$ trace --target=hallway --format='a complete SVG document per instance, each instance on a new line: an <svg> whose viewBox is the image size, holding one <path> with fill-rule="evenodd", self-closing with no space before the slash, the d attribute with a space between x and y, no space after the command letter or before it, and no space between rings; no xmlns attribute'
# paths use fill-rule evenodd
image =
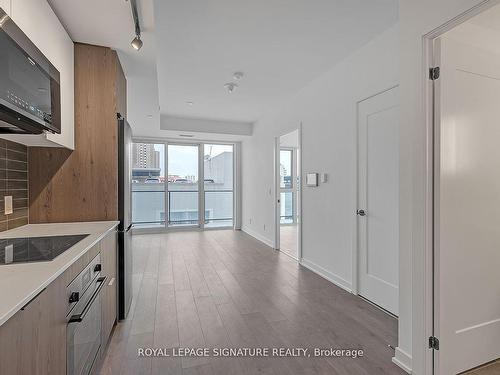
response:
<svg viewBox="0 0 500 375"><path fill-rule="evenodd" d="M273 250L240 231L216 231L137 235L133 236L134 256L134 298L128 319L116 326L108 348L101 374L345 374L405 374L390 361L394 353L388 345L397 346L397 321L378 309L337 287L303 267L297 265L292 259ZM137 347L171 348L182 347L287 347L364 349L364 357L355 359L326 357L266 358L181 358L177 357L137 358Z"/></svg>
<svg viewBox="0 0 500 375"><path fill-rule="evenodd" d="M280 250L294 258L298 259L298 227L297 223L292 225L280 225Z"/></svg>

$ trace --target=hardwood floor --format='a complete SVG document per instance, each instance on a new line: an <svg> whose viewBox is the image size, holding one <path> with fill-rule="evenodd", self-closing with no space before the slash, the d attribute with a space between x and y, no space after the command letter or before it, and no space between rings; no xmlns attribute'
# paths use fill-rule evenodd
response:
<svg viewBox="0 0 500 375"><path fill-rule="evenodd" d="M303 374L341 374L350 375L405 374L390 361L394 353L388 345L397 346L397 321L378 309L302 267L287 256L275 251L242 232L222 230L216 231L137 235L133 237L134 264L133 289L134 296L129 318L117 325L107 351L101 374ZM234 348L242 347L333 348L364 349L364 356L356 359L324 357L234 357L230 358L214 357L162 357L150 358L138 357L138 348L173 348L183 347Z"/></svg>
<svg viewBox="0 0 500 375"><path fill-rule="evenodd" d="M291 256L296 259L298 258L298 225L297 224L293 225L280 225L280 250Z"/></svg>
<svg viewBox="0 0 500 375"><path fill-rule="evenodd" d="M497 360L492 362L478 368L463 373L463 375L496 375L500 374L500 360Z"/></svg>

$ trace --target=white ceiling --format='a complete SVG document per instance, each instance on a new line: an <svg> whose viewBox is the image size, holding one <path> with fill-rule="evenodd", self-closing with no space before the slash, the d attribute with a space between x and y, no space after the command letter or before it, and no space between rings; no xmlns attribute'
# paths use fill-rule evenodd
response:
<svg viewBox="0 0 500 375"><path fill-rule="evenodd" d="M47 0L74 41L110 47L119 51L124 58L122 62L128 76L141 75L147 64L154 69L156 60L154 38L154 22L152 0L138 0L140 18L143 34L144 46L139 53L132 49L130 43L135 35L130 3L125 0Z"/></svg>
<svg viewBox="0 0 500 375"><path fill-rule="evenodd" d="M154 0L157 49L157 65L159 81L159 99L162 113L178 116L254 122L266 111L271 110L308 83L397 21L397 0L212 0L208 1L190 0ZM245 71L245 77L239 82L240 86L233 94L228 94L222 85L231 80L234 71ZM185 101L194 101L194 106L188 106Z"/></svg>
<svg viewBox="0 0 500 375"><path fill-rule="evenodd" d="M135 34L129 2L122 0L48 0L74 41L107 46L117 49L129 83L129 117L141 127L141 134L159 135L160 114L168 116L250 122L257 120L263 113L273 110L289 97L384 30L397 23L397 0L175 0L138 0L144 45L138 53L129 44ZM232 80L233 71L245 71L245 76L239 83L240 87L231 95L222 86ZM192 106L186 105L187 101L195 102Z"/></svg>

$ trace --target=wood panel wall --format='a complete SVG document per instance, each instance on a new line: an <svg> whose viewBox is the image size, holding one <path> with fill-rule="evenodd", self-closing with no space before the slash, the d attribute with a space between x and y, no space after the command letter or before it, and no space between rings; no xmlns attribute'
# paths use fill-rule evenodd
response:
<svg viewBox="0 0 500 375"><path fill-rule="evenodd" d="M35 147L28 149L29 166L29 194L30 202L29 217L30 223L68 222L110 220L116 220L118 216L117 121L116 112L126 115L126 81L116 53L109 48L76 43L75 50L75 150Z"/></svg>

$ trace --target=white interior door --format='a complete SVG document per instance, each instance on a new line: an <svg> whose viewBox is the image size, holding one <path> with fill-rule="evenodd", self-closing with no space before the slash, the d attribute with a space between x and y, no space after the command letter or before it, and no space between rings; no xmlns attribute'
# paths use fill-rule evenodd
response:
<svg viewBox="0 0 500 375"><path fill-rule="evenodd" d="M440 348L435 353L437 373L441 375L456 374L500 357L500 141L500 57L447 38L442 38L436 42L440 49L440 78L436 81L436 121L435 184L435 334L440 341Z"/></svg>
<svg viewBox="0 0 500 375"><path fill-rule="evenodd" d="M396 87L358 103L358 231L359 261L358 275L359 282L358 291L360 295L394 314L398 316L399 256L398 230L399 170L398 88Z"/></svg>

